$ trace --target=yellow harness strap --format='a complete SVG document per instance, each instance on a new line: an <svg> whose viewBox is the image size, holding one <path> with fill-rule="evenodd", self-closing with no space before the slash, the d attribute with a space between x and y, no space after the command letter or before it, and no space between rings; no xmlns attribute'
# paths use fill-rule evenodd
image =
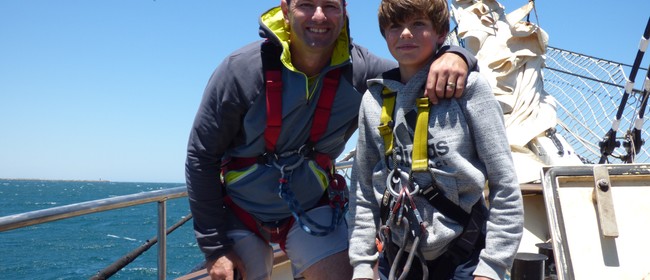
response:
<svg viewBox="0 0 650 280"><path fill-rule="evenodd" d="M424 172L428 170L428 160L427 149L428 131L429 109L429 100L427 97L417 98L417 119L413 142L412 163L412 172Z"/></svg>
<svg viewBox="0 0 650 280"><path fill-rule="evenodd" d="M391 155L393 147L392 122L392 117L394 109L396 94L388 88L384 87L382 94L383 103L382 104L382 110L381 114L380 119L381 124L378 126L379 132L382 137L384 141L385 149L385 155Z"/></svg>
<svg viewBox="0 0 650 280"><path fill-rule="evenodd" d="M412 164L412 172L424 172L428 170L428 157L427 150L429 110L430 104L427 97L416 99L417 113L417 118L413 141ZM385 155L392 155L393 145L393 137L392 130L393 122L392 118L396 97L396 93L385 87L382 92L382 97L383 101L380 119L381 124L378 126L379 132L384 141L385 149Z"/></svg>

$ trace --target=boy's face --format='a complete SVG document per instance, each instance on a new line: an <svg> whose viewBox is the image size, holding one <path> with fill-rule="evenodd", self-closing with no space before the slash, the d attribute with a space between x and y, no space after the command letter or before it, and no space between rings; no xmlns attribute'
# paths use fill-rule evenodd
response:
<svg viewBox="0 0 650 280"><path fill-rule="evenodd" d="M406 67L415 69L419 69L427 63L430 58L434 55L439 46L444 43L446 34L438 34L435 30L432 23L427 17L421 16L414 16L401 23L393 23L385 28L385 37L389 50L392 55L398 62L401 68Z"/></svg>
<svg viewBox="0 0 650 280"><path fill-rule="evenodd" d="M336 41L345 23L345 8L341 0L291 0L289 4L283 0L281 4L285 18L286 23L290 28L292 46L305 48L313 50L324 49L328 49L332 47Z"/></svg>

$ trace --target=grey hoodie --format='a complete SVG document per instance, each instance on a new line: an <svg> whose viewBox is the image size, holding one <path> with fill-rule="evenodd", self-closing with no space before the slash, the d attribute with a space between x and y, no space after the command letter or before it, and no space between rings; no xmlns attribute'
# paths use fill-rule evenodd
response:
<svg viewBox="0 0 650 280"><path fill-rule="evenodd" d="M468 212L479 199L483 199L483 192L486 181L489 188L489 217L487 223L486 247L480 252L480 261L475 273L495 279L503 278L507 268L511 266L522 235L523 227L523 208L521 195L507 139L501 110L485 78L477 72L470 72L464 94L461 98L442 100L430 109L428 135L428 162L445 196ZM368 81L369 92L363 97L359 115L359 135L350 191L350 259L354 269L354 278L372 278L372 267L377 260L378 255L374 240L379 226L379 207L384 191L389 168L384 151L384 142L378 131L382 105L381 92L385 86L397 92L393 130L396 163L403 170L410 171L416 115L415 99L421 96L427 72L423 69L405 85L398 81L379 78ZM448 247L449 243L461 233L463 228L452 219L441 214L422 197L415 196L416 205L426 225L426 236L419 246L426 258L431 260L441 255ZM422 187L431 183L431 175L414 172L415 181ZM400 245L404 234L402 228L393 230L393 241Z"/></svg>

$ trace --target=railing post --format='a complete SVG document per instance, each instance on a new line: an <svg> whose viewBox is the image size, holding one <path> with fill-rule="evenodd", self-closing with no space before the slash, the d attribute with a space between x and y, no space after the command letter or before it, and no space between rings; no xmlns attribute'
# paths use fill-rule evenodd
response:
<svg viewBox="0 0 650 280"><path fill-rule="evenodd" d="M158 264L158 279L162 280L166 279L166 232L167 227L166 220L166 198L158 202Z"/></svg>

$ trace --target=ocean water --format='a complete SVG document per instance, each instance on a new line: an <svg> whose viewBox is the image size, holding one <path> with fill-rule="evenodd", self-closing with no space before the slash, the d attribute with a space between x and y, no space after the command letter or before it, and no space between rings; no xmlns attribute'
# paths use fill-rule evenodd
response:
<svg viewBox="0 0 650 280"><path fill-rule="evenodd" d="M0 279L87 279L157 235L157 203L149 203L143 205L86 215L3 232L0 232ZM81 182L75 181L5 180L0 179L0 216L4 216L86 201L161 189L184 186L176 183ZM191 220L167 236L167 279L173 279L188 273L204 259L196 244ZM156 244L110 279L156 279L158 251ZM167 226L171 226L190 213L186 197L167 201Z"/></svg>

